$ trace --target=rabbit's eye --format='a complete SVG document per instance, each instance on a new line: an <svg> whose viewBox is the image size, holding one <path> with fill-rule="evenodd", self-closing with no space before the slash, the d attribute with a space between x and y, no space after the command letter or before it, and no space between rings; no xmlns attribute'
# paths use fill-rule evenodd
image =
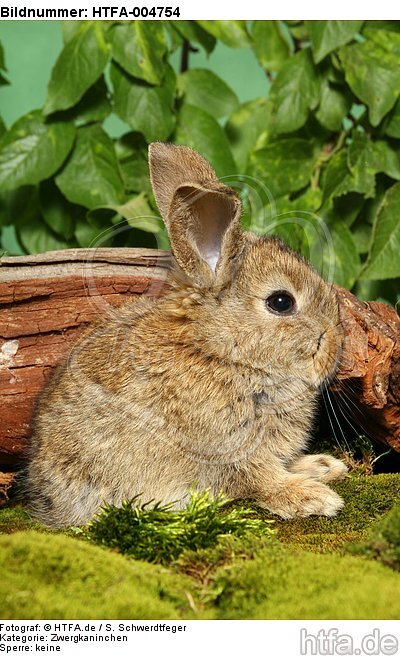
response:
<svg viewBox="0 0 400 656"><path fill-rule="evenodd" d="M271 312L275 314L288 315L292 314L295 308L295 301L293 297L287 292L283 291L279 291L272 294L266 299L266 303L267 307Z"/></svg>

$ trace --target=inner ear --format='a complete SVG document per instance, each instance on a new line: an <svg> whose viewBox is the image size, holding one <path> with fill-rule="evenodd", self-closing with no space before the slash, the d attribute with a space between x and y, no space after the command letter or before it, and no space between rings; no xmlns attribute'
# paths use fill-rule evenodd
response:
<svg viewBox="0 0 400 656"><path fill-rule="evenodd" d="M171 245L176 261L191 279L200 287L223 283L228 280L237 255L241 252L243 242L240 224L241 204L240 200L233 190L217 181L205 183L184 184L176 189L168 213L167 222Z"/></svg>
<svg viewBox="0 0 400 656"><path fill-rule="evenodd" d="M205 260L214 273L216 270L217 264L220 257L223 237L228 227L232 220L233 209L232 204L232 200L224 194L203 191L198 193L198 197L193 202L191 214L190 236L195 244L201 257Z"/></svg>
<svg viewBox="0 0 400 656"><path fill-rule="evenodd" d="M201 260L204 266L214 273L220 268L224 237L233 223L237 223L241 206L239 200L232 190L217 182L212 190L206 188L202 185L183 185L176 190L170 209L169 219L171 244L177 260L190 259L190 269L195 261ZM187 264L180 261L182 267L187 269Z"/></svg>

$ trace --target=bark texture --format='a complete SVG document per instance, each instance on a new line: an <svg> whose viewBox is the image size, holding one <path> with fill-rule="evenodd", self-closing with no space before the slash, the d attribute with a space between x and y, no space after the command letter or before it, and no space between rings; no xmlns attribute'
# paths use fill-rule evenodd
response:
<svg viewBox="0 0 400 656"><path fill-rule="evenodd" d="M27 457L31 421L36 400L57 363L66 356L81 332L110 306L117 306L129 297L138 297L144 293L154 296L162 294L165 288L170 259L169 252L146 249L105 249L64 250L25 257L4 257L0 260L0 472L18 467ZM332 387L334 394L350 396L356 408L361 426L368 425L368 431L400 452L400 320L393 308L381 303L363 303L346 290L337 288L345 330L345 345L338 379ZM4 480L0 477L0 497L7 497L9 474Z"/></svg>
<svg viewBox="0 0 400 656"><path fill-rule="evenodd" d="M342 288L337 288L345 334L344 347L337 381L332 385L332 389L339 399L343 398L343 403L354 411L354 418L367 433L400 453L400 318L391 306L378 302L362 302L348 291Z"/></svg>

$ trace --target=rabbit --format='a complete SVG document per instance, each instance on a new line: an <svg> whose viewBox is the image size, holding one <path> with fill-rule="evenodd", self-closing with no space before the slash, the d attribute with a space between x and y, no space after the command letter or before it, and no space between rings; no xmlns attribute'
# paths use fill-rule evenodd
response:
<svg viewBox="0 0 400 656"><path fill-rule="evenodd" d="M193 487L234 499L251 498L260 506L284 519L315 514L333 516L344 506L342 498L325 484L346 474L346 465L330 455L306 455L320 387L334 373L341 351L343 334L335 292L306 261L278 239L257 236L240 228L241 202L235 191L219 181L209 162L188 147L156 142L149 146L149 167L153 193L168 231L174 259L167 293L162 298L132 300L113 310L89 328L56 371L40 399L34 421L31 456L26 474L32 514L49 527L86 524L105 502L116 505L139 494L142 502L175 503L175 508L184 508Z"/></svg>

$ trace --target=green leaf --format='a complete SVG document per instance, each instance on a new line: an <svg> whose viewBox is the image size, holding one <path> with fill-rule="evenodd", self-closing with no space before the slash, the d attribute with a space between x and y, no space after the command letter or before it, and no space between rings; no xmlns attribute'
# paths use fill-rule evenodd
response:
<svg viewBox="0 0 400 656"><path fill-rule="evenodd" d="M400 100L398 100L395 105L393 109L389 115L386 122L384 130L386 135L396 138L400 138Z"/></svg>
<svg viewBox="0 0 400 656"><path fill-rule="evenodd" d="M114 110L120 118L128 124L132 129L143 133L148 142L160 140L166 140L174 129L175 119L173 112L173 106L176 78L172 68L167 65L165 78L161 87L149 86L146 82L132 78L117 65L113 64L111 68L111 78L114 89Z"/></svg>
<svg viewBox="0 0 400 656"><path fill-rule="evenodd" d="M103 75L97 81L84 95L77 105L70 110L71 114L71 120L75 120L79 123L102 122L108 117L112 110L109 98L109 92Z"/></svg>
<svg viewBox="0 0 400 656"><path fill-rule="evenodd" d="M320 208L322 201L323 196L322 191L318 188L314 188L308 187L305 192L291 201L292 209L304 212L314 212Z"/></svg>
<svg viewBox="0 0 400 656"><path fill-rule="evenodd" d="M400 25L398 20L365 20L364 23L364 27L362 33L369 31L373 29L379 29L379 30L383 29L386 31L400 32Z"/></svg>
<svg viewBox="0 0 400 656"><path fill-rule="evenodd" d="M184 96L185 102L192 105L199 107L216 118L224 117L230 114L238 108L239 102L236 95L227 84L212 71L204 69L192 69L178 76L177 83L177 88L180 95Z"/></svg>
<svg viewBox="0 0 400 656"><path fill-rule="evenodd" d="M331 203L324 206L321 210L322 218L328 223L334 223L338 221L345 223L348 227L352 226L359 216L361 211L364 209L367 202L363 195L353 191L347 193L338 197L333 198Z"/></svg>
<svg viewBox="0 0 400 656"><path fill-rule="evenodd" d="M17 224L16 228L19 239L28 253L40 253L48 251L65 249L69 246L68 242L60 237L49 228L45 222L41 218L39 214L27 221Z"/></svg>
<svg viewBox="0 0 400 656"><path fill-rule="evenodd" d="M161 84L164 75L165 65L163 60L166 50L166 39L162 21L145 21L137 20L132 22L127 22L113 26L109 33L113 57L128 74L152 84Z"/></svg>
<svg viewBox="0 0 400 656"><path fill-rule="evenodd" d="M41 183L40 187L39 196L40 208L42 216L47 224L54 232L68 240L72 238L74 234L75 223L74 216L77 212L77 208L66 200L57 187L52 179L51 180Z"/></svg>
<svg viewBox="0 0 400 656"><path fill-rule="evenodd" d="M151 187L149 179L149 173L147 159L132 156L121 161L120 164L120 168L126 191L140 193L138 192L145 191L151 194Z"/></svg>
<svg viewBox="0 0 400 656"><path fill-rule="evenodd" d="M67 109L76 104L101 75L107 62L109 53L109 47L104 38L101 21L89 21L83 23L80 29L65 46L54 65L48 87L48 93L44 110L47 115L57 111Z"/></svg>
<svg viewBox="0 0 400 656"><path fill-rule="evenodd" d="M0 117L0 140L7 129L1 116Z"/></svg>
<svg viewBox="0 0 400 656"><path fill-rule="evenodd" d="M151 189L148 166L147 143L141 134L131 132L124 135L114 143L124 184L126 191L133 192L139 192L144 191L151 195Z"/></svg>
<svg viewBox="0 0 400 656"><path fill-rule="evenodd" d="M395 279L377 280L359 279L353 292L361 300L369 301L372 299L392 305L397 309L400 302L400 278Z"/></svg>
<svg viewBox="0 0 400 656"><path fill-rule="evenodd" d="M64 44L68 43L71 39L77 35L77 33L81 31L83 25L88 23L91 21L71 20L65 20L61 22L61 26L62 36Z"/></svg>
<svg viewBox="0 0 400 656"><path fill-rule="evenodd" d="M102 247L113 246L114 231L112 227L107 229L97 227L90 224L85 216L79 216L76 220L75 237L80 247L84 248L93 247Z"/></svg>
<svg viewBox="0 0 400 656"><path fill-rule="evenodd" d="M247 165L249 155L255 146L260 135L266 131L271 124L271 118L270 105L267 99L260 98L246 103L240 106L236 112L231 115L225 127L225 131L229 139L232 151L234 157L239 171L244 172Z"/></svg>
<svg viewBox="0 0 400 656"><path fill-rule="evenodd" d="M347 151L343 149L331 157L323 177L323 183L324 203L325 203L334 196L338 197L348 193L354 190L354 183L348 164Z"/></svg>
<svg viewBox="0 0 400 656"><path fill-rule="evenodd" d="M373 153L373 147L369 137L365 132L353 131L352 136L352 140L348 149L348 165L353 178L353 184L352 191L356 191L362 194L367 198L375 196L375 178L376 168Z"/></svg>
<svg viewBox="0 0 400 656"><path fill-rule="evenodd" d="M31 185L49 177L58 170L71 150L74 140L76 131L73 124L61 122L44 122L43 117L40 111L35 111L21 118L4 134L0 144L0 190L16 188L21 185Z"/></svg>
<svg viewBox="0 0 400 656"><path fill-rule="evenodd" d="M318 121L325 129L336 132L342 130L342 121L349 112L352 104L352 101L348 93L344 93L342 89L334 87L326 81L322 87L321 99L320 104L315 114Z"/></svg>
<svg viewBox="0 0 400 656"><path fill-rule="evenodd" d="M168 45L168 50L170 55L176 52L178 49L182 47L185 39L181 34L176 28L173 21L169 21L164 21L164 25L166 32L167 39Z"/></svg>
<svg viewBox="0 0 400 656"><path fill-rule="evenodd" d="M142 135L134 132L128 132L115 142L115 149L118 159L122 177L126 191L133 192L138 192L145 191L150 194L152 193L149 176L149 168L147 160L147 145Z"/></svg>
<svg viewBox="0 0 400 656"><path fill-rule="evenodd" d="M387 51L398 57L400 56L400 34L397 32L385 29L376 29L366 28L363 33L366 38L375 43L382 48Z"/></svg>
<svg viewBox="0 0 400 656"><path fill-rule="evenodd" d="M313 146L309 141L297 138L291 138L271 143L264 148L253 153L250 158L249 169L251 175L261 180L267 187L273 198L279 197L291 192L299 191L309 183L314 163Z"/></svg>
<svg viewBox="0 0 400 656"><path fill-rule="evenodd" d="M343 47L339 53L340 59L344 68L346 80L355 95L369 107L369 118L372 125L377 126L394 105L400 94L400 76L399 57L395 55L392 49L379 44L368 38L365 42ZM396 37L400 44L400 35L388 32L392 37ZM371 30L376 34L379 30Z"/></svg>
<svg viewBox="0 0 400 656"><path fill-rule="evenodd" d="M381 172L396 180L400 180L400 153L397 144L393 145L383 140L378 140L373 143L374 163L376 172Z"/></svg>
<svg viewBox="0 0 400 656"><path fill-rule="evenodd" d="M28 221L33 217L38 214L38 194L36 186L22 186L16 189L5 191L0 194L0 226L10 225L19 221Z"/></svg>
<svg viewBox="0 0 400 656"><path fill-rule="evenodd" d="M307 26L305 21L293 21L287 20L285 22L289 28L290 33L295 40L301 41L306 41L309 37Z"/></svg>
<svg viewBox="0 0 400 656"><path fill-rule="evenodd" d="M140 194L132 198L126 203L119 205L108 205L92 209L88 214L90 222L98 227L112 220L116 215L126 219L130 226L136 229L152 233L159 233L164 229L162 221L159 218L151 209L147 200L145 192Z"/></svg>
<svg viewBox="0 0 400 656"><path fill-rule="evenodd" d="M364 21L334 20L321 21L315 20L311 20L307 22L315 63L319 63L326 55L351 41L360 30Z"/></svg>
<svg viewBox="0 0 400 656"><path fill-rule="evenodd" d="M253 22L252 37L254 42L253 49L258 60L262 67L270 71L275 72L279 71L282 66L288 58L290 54L290 47L280 28L279 21L266 21L258 20Z"/></svg>
<svg viewBox="0 0 400 656"><path fill-rule="evenodd" d="M383 140L372 141L370 137L364 132L358 131L353 131L352 136L352 140L348 149L348 165L353 177L354 185L354 191L364 194L366 198L375 196L375 174L379 173L383 173L397 180L400 180L400 155L398 149L387 142Z"/></svg>
<svg viewBox="0 0 400 656"><path fill-rule="evenodd" d="M376 191L376 183L375 174L384 173L395 179L400 179L400 157L396 149L386 142L381 140L373 142L365 132L353 130L351 142L347 149L343 149L331 157L323 177L324 205L333 198L337 199L351 192L357 192L367 198L374 198ZM343 210L351 215L351 208L357 205L354 200L346 199Z"/></svg>
<svg viewBox="0 0 400 656"><path fill-rule="evenodd" d="M360 268L360 258L350 230L343 222L337 221L334 225L330 226L333 243L334 261L334 281L335 283L348 289L352 288L359 274ZM328 264L327 257L329 253L325 252L325 265Z"/></svg>
<svg viewBox="0 0 400 656"><path fill-rule="evenodd" d="M298 211L294 210L290 200L286 197L277 199L273 207L269 206L263 208L263 211L250 216L248 221L244 224L248 230L262 236L276 236L283 240L287 246L302 254L304 243L304 231L301 225L303 217L299 217Z"/></svg>
<svg viewBox="0 0 400 656"><path fill-rule="evenodd" d="M124 198L124 189L112 140L98 124L79 129L76 145L68 162L56 179L56 184L67 199L71 202L90 208L105 204L120 204Z"/></svg>
<svg viewBox="0 0 400 656"><path fill-rule="evenodd" d="M360 254L365 254L369 252L371 241L371 226L367 224L361 224L352 229L352 236L358 252Z"/></svg>
<svg viewBox="0 0 400 656"><path fill-rule="evenodd" d="M242 20L234 20L222 21L218 20L212 21L207 21L201 20L196 22L206 31L217 39L221 41L228 46L234 48L241 48L251 46L251 40L247 31L246 21Z"/></svg>
<svg viewBox="0 0 400 656"><path fill-rule="evenodd" d="M275 130L279 133L292 132L302 127L307 120L310 109L315 109L320 100L321 84L319 75L314 66L311 55L310 50L300 50L284 64L273 83L269 95L272 106L271 110L274 121Z"/></svg>
<svg viewBox="0 0 400 656"><path fill-rule="evenodd" d="M101 122L107 118L111 112L111 105L108 96L108 88L102 75L97 82L87 91L77 105L70 109L56 114L57 118L61 118L65 121L75 121L79 125L95 122Z"/></svg>
<svg viewBox="0 0 400 656"><path fill-rule="evenodd" d="M372 243L368 259L366 265L361 274L361 278L380 280L400 277L400 223L399 219L400 213L400 182L390 188L386 193L383 201L377 213L373 228Z"/></svg>
<svg viewBox="0 0 400 656"><path fill-rule="evenodd" d="M195 21L180 21L170 21L174 28L182 35L184 39L192 43L197 43L201 45L209 55L214 50L216 43L216 39L206 31Z"/></svg>
<svg viewBox="0 0 400 656"><path fill-rule="evenodd" d="M118 159L122 160L127 157L139 155L145 157L147 160L148 144L142 133L130 131L122 135L120 138L115 141L115 146Z"/></svg>
<svg viewBox="0 0 400 656"><path fill-rule="evenodd" d="M147 231L145 232L160 233L163 229L163 223L152 211L149 205L145 194L141 193L123 206L119 208L119 214L126 219L131 226L137 229Z"/></svg>
<svg viewBox="0 0 400 656"><path fill-rule="evenodd" d="M228 140L222 128L214 118L200 108L187 104L182 107L178 116L175 138L176 143L186 145L196 150L207 159L208 159L216 171L219 177L229 176L236 173L236 168Z"/></svg>

